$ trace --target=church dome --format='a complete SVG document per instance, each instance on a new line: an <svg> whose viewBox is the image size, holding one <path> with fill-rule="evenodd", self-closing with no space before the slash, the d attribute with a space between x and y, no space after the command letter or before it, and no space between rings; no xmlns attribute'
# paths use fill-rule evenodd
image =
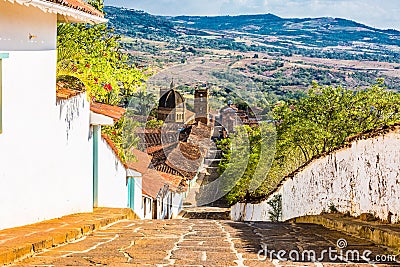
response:
<svg viewBox="0 0 400 267"><path fill-rule="evenodd" d="M159 108L164 108L173 109L177 107L181 104L184 103L184 99L181 94L173 89L172 89L168 91L163 95L162 95L159 101Z"/></svg>

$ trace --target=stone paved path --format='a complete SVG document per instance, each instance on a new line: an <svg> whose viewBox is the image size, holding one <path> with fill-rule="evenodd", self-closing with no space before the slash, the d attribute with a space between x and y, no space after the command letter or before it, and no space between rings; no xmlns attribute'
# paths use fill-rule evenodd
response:
<svg viewBox="0 0 400 267"><path fill-rule="evenodd" d="M158 221L122 221L109 226L73 243L65 245L46 251L12 266L116 266L120 267L131 266L318 266L375 266L371 264L353 263L328 263L326 255L322 263L302 262L280 261L275 258L261 261L257 258L262 244L269 250L283 250L288 251L292 250L301 253L305 250L315 250L317 255L321 255L321 251L330 247L336 249L337 240L344 237L348 243L347 249L371 250L375 255L388 254L385 250L374 246L369 242L353 238L317 225L261 223L242 223L227 221L182 219L184 220ZM389 264L380 266L394 266Z"/></svg>

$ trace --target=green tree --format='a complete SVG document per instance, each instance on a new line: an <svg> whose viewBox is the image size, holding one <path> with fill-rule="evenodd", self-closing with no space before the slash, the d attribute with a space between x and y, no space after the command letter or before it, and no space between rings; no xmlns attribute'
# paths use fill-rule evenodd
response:
<svg viewBox="0 0 400 267"><path fill-rule="evenodd" d="M398 93L386 90L383 85L383 80L378 80L378 82L366 89L353 91L340 87L322 87L315 83L306 95L300 99L277 103L273 111L276 128L276 150L274 156L270 151L266 153L261 153L264 146L260 146L260 141L269 136L262 131L262 127L251 128L244 126L248 134L250 146L250 153L246 170L232 189L228 191L226 197L229 202L262 200L273 190L284 177L315 157L334 150L345 143L348 137L358 133L396 123L400 120L400 97ZM224 153L220 165L220 172L228 171L233 175L240 165L231 164L236 160L232 150L231 140L223 140L218 144ZM261 179L262 183L255 191L251 184L254 179ZM273 155L272 165L258 166L267 160ZM270 149L274 148L269 141L266 147Z"/></svg>
<svg viewBox="0 0 400 267"><path fill-rule="evenodd" d="M103 13L104 7L104 1L102 0L89 0L88 3L100 11L102 11Z"/></svg>
<svg viewBox="0 0 400 267"><path fill-rule="evenodd" d="M58 77L72 76L77 78L83 82L86 88L88 95L92 100L104 103L115 105L121 104L125 98L131 96L137 89L142 87L146 76L143 72L132 65L128 63L128 56L120 51L119 36L115 35L112 30L108 29L106 25L95 25L95 26L80 24L58 24L58 54L57 71Z"/></svg>

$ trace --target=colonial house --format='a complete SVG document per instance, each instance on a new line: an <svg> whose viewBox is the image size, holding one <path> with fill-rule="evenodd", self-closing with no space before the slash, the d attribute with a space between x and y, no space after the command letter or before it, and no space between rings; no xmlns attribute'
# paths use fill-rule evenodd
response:
<svg viewBox="0 0 400 267"><path fill-rule="evenodd" d="M94 206L132 207L135 211L141 207L140 173L124 166L117 156L109 140L100 133L101 126L114 123L113 114L102 114L90 106L85 92L62 88L56 89L56 61L57 22L106 23L103 14L81 0L45 0L20 1L8 0L0 0L0 193L0 229L24 225L79 212L91 212Z"/></svg>
<svg viewBox="0 0 400 267"><path fill-rule="evenodd" d="M176 218L181 211L183 207L184 188L180 186L182 179L180 177L156 171L151 164L151 156L144 152L135 149L134 154L136 158L136 162L131 162L127 165L132 169L134 169L143 174L142 175L142 213L144 219L167 219Z"/></svg>
<svg viewBox="0 0 400 267"><path fill-rule="evenodd" d="M99 103L91 103L91 121L93 132L92 137L93 141L93 207L109 207L122 208L129 207L134 211L139 218L143 218L143 214L141 206L142 192L141 193L142 183L142 174L134 169L129 167L121 158L118 150L110 137L101 133L101 125L112 125L123 117L126 110L120 107Z"/></svg>

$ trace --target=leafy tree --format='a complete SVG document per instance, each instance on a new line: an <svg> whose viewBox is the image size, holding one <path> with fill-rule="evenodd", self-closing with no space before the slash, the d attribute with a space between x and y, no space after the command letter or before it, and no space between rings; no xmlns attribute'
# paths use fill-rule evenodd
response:
<svg viewBox="0 0 400 267"><path fill-rule="evenodd" d="M88 3L100 11L102 11L103 13L104 7L104 1L102 0L89 0Z"/></svg>
<svg viewBox="0 0 400 267"><path fill-rule="evenodd" d="M138 91L140 92L133 93L129 98L129 108L137 115L145 116L149 116L152 108L156 105L156 97L155 95L151 93L147 93L144 91Z"/></svg>

